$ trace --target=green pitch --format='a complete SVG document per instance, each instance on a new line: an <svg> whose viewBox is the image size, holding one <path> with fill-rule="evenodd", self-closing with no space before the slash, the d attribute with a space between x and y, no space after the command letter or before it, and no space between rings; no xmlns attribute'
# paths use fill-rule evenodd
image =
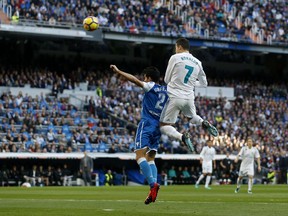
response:
<svg viewBox="0 0 288 216"><path fill-rule="evenodd" d="M157 201L147 206L143 204L149 189L147 186L139 187L135 186L115 187L40 187L28 188L12 187L0 188L0 215L7 216L11 215L22 216L32 216L51 215L60 216L65 215L70 216L87 216L91 215L98 216L104 215L119 216L147 216L152 215L163 216L171 215L222 216L239 216L248 215L255 216L288 215L288 185L282 185L277 186L257 185L254 186L252 195L247 194L247 185L242 185L240 193L236 194L234 192L235 186L212 186L212 190L205 190L202 185L196 190L192 184L191 186L162 186L159 192Z"/></svg>

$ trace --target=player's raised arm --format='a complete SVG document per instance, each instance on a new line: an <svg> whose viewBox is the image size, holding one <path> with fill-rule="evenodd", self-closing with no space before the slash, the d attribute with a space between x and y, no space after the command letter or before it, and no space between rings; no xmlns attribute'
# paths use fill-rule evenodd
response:
<svg viewBox="0 0 288 216"><path fill-rule="evenodd" d="M144 83L138 79L134 76L130 74L125 72L118 69L116 65L110 65L110 68L116 73L117 73L131 82L142 88L144 87Z"/></svg>

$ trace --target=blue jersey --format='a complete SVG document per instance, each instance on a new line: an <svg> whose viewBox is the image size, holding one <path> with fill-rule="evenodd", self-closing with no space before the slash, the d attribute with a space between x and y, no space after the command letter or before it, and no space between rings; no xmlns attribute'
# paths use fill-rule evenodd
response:
<svg viewBox="0 0 288 216"><path fill-rule="evenodd" d="M145 92L142 103L141 121L139 122L136 134L135 141L135 151L148 147L151 150L157 151L161 134L160 129L159 122L161 113L166 102L168 97L166 90L167 90L166 86L162 86L154 83L153 81L148 83L144 82L144 86L143 88Z"/></svg>
<svg viewBox="0 0 288 216"><path fill-rule="evenodd" d="M164 106L168 98L167 92L167 88L166 86L162 86L153 82L148 82L150 83L144 83L144 87L143 88L145 92L142 103L142 109L141 118L144 119L155 120L159 122L160 116Z"/></svg>

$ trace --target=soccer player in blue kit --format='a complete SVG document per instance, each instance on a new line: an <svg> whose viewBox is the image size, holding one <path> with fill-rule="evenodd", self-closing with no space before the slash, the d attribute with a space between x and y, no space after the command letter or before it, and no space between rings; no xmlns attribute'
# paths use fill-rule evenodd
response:
<svg viewBox="0 0 288 216"><path fill-rule="evenodd" d="M135 141L135 146L136 160L142 171L142 172L150 186L150 191L144 203L149 205L151 202L155 202L160 186L157 182L157 168L155 164L155 158L158 147L161 134L160 130L159 121L162 110L168 98L166 90L166 86L162 86L158 84L160 76L160 72L157 68L152 66L148 67L143 70L144 77L144 81L141 81L134 76L120 70L114 65L110 65L110 68L116 73L125 78L131 82L142 88L145 92L142 103L141 119L138 125Z"/></svg>

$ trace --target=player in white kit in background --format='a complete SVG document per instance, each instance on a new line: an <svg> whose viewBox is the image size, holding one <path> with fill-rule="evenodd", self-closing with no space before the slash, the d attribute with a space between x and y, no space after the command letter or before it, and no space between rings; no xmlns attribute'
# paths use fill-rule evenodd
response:
<svg viewBox="0 0 288 216"><path fill-rule="evenodd" d="M160 127L161 133L168 135L171 138L182 141L187 145L191 152L193 152L194 148L190 138L190 135L187 131L183 134L179 133L172 125L174 125L180 112L194 124L202 126L209 131L209 133L215 137L219 135L217 129L206 120L203 120L200 116L196 114L196 109L194 103L195 96L194 95L194 87L207 87L208 84L205 73L202 67L202 63L189 52L190 47L188 39L181 38L176 41L175 48L176 54L172 55L169 61L166 71L164 80L167 85L167 90L169 98L161 114L160 121Z"/></svg>
<svg viewBox="0 0 288 216"><path fill-rule="evenodd" d="M199 188L199 185L202 179L206 177L205 188L210 190L209 184L211 179L211 177L213 170L213 165L215 170L216 166L215 155L216 153L215 148L212 146L213 144L212 140L208 140L207 142L207 146L204 146L200 154L200 164L202 164L202 173L195 185L195 188Z"/></svg>
<svg viewBox="0 0 288 216"><path fill-rule="evenodd" d="M238 161L240 156L242 158L242 162L241 163L239 172L239 176L237 180L237 187L235 191L235 193L239 193L241 181L244 176L248 176L249 177L248 182L248 193L252 195L252 191L254 172L254 162L256 158L257 160L258 168L258 172L262 171L261 170L260 160L260 156L259 152L257 148L252 146L253 145L253 141L251 137L250 136L247 140L247 146L242 147L235 160L236 164Z"/></svg>

